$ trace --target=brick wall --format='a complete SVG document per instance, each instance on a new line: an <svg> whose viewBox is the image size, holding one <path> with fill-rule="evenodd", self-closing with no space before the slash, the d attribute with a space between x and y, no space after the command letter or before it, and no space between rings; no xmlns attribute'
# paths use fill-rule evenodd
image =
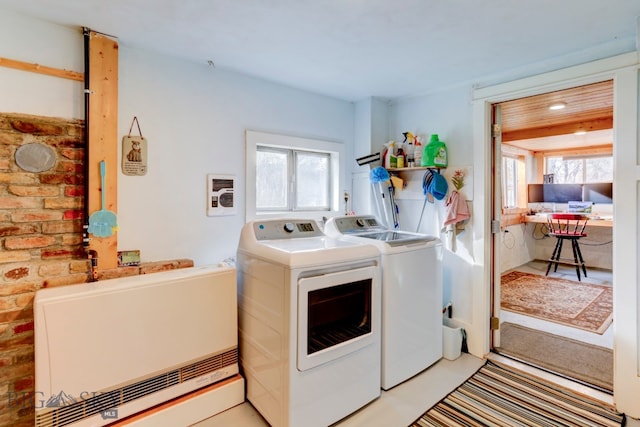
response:
<svg viewBox="0 0 640 427"><path fill-rule="evenodd" d="M82 243L83 207L83 162L85 151L83 139L84 121L0 113L0 426L32 426L34 422L34 342L33 299L36 291L41 288L89 282L90 266ZM55 155L55 161L51 169L41 172L24 171L16 162L15 153L20 146L32 143L41 144L52 148ZM146 263L138 267L125 267L99 272L98 279L105 279L142 274L193 266L191 259Z"/></svg>

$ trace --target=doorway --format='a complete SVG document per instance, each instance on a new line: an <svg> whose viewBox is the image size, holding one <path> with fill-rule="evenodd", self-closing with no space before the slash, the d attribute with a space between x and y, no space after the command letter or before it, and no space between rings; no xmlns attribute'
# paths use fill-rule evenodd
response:
<svg viewBox="0 0 640 427"><path fill-rule="evenodd" d="M491 346L494 351L611 393L613 377L612 278L612 227L613 209L612 191L613 179L613 82L609 80L493 104L494 116L502 129L495 136L492 158L495 179L493 184L494 216L500 223L500 232L495 235L493 246L494 262L494 300L493 317L499 319L500 327ZM587 277L577 277L575 266L568 264L553 266L547 275L548 261L557 239L549 235L546 217L553 212L565 212L578 209L590 221L585 236L578 241L587 262ZM564 253L570 256L571 248L565 248ZM555 104L560 109L548 109ZM594 366L602 371L595 373Z"/></svg>

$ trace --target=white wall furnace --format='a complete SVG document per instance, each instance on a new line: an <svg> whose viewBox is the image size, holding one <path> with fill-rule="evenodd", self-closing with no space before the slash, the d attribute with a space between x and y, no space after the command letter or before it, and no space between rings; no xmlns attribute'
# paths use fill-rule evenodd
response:
<svg viewBox="0 0 640 427"><path fill-rule="evenodd" d="M36 404L36 427L103 425L118 421L179 396L210 385L213 400L216 394L229 405L219 410L244 402L244 381L238 372L236 269L227 267L197 267L38 291L34 301L35 324ZM214 403L203 407L200 412L190 409L184 425L215 415ZM234 377L238 380L216 388L222 380ZM184 399L173 407L189 406L189 399Z"/></svg>

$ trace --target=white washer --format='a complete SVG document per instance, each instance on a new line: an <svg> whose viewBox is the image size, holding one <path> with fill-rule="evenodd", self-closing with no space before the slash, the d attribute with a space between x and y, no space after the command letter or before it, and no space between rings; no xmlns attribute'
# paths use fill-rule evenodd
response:
<svg viewBox="0 0 640 427"><path fill-rule="evenodd" d="M342 216L329 219L324 228L325 234L353 241L368 242L376 246L381 251L382 269L382 342L381 387L387 390L415 375L439 360L443 356L442 333L442 247L440 240L432 236L421 234L387 229L373 216Z"/></svg>
<svg viewBox="0 0 640 427"><path fill-rule="evenodd" d="M247 384L247 398L272 426L327 426L354 412L380 395L381 323L380 303L380 253L374 246L331 238L324 235L315 220L282 219L249 222L242 228L237 256L240 352L240 362Z"/></svg>

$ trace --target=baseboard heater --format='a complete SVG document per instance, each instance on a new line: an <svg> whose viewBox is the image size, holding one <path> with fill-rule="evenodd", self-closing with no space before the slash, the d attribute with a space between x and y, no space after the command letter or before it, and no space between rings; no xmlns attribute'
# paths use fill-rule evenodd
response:
<svg viewBox="0 0 640 427"><path fill-rule="evenodd" d="M123 425L144 424L144 411L153 408L154 425L160 415L173 420L170 425L189 425L244 401L244 379L239 375L238 360L236 270L230 267L205 266L63 287L38 290L34 302L35 330L36 400L35 425L41 427ZM175 420L176 414L182 414L183 419ZM191 403L188 397L193 393L195 397Z"/></svg>

